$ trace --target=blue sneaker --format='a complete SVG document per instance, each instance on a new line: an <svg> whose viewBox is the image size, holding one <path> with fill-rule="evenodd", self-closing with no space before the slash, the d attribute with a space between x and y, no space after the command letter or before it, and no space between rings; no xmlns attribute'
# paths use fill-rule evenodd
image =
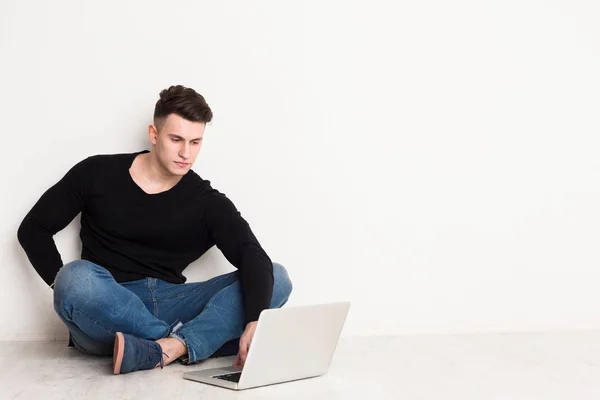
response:
<svg viewBox="0 0 600 400"><path fill-rule="evenodd" d="M163 354L168 357L162 350L161 346L155 341L140 339L131 335L117 332L115 339L113 357L113 364L114 374L120 374L132 372L138 370L153 369L160 363L161 370L164 367Z"/></svg>

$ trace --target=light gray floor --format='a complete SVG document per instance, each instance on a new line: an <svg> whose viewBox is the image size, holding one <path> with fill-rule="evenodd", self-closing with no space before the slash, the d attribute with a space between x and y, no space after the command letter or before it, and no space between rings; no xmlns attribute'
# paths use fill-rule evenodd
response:
<svg viewBox="0 0 600 400"><path fill-rule="evenodd" d="M426 336L362 337L342 338L328 374L322 377L236 392L181 379L184 371L229 365L234 357L213 359L191 367L173 363L165 368L116 376L111 374L111 359L85 356L61 343L0 342L0 399L258 399L483 399L487 400L552 399L600 400L600 332L557 332L536 334L432 335Z"/></svg>

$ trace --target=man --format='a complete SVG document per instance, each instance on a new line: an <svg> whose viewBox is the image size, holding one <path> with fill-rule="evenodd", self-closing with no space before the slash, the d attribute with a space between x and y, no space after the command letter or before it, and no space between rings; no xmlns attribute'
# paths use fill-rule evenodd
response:
<svg viewBox="0 0 600 400"><path fill-rule="evenodd" d="M213 115L203 96L184 86L172 86L161 93L155 108L153 124L148 129L152 150L133 153L91 156L75 165L61 180L45 192L24 219L18 230L18 239L37 272L54 290L54 308L69 330L71 344L86 354L113 355L114 374L161 367L177 359L189 364L217 355L238 355L234 363L243 367L261 310L282 307L287 301L293 287L284 266L272 262L233 203L191 169L201 147L206 124L211 121ZM186 283L182 271L215 244L237 271L199 283ZM52 236L68 225L78 213L82 212L80 236L83 244L81 259L63 265Z"/></svg>

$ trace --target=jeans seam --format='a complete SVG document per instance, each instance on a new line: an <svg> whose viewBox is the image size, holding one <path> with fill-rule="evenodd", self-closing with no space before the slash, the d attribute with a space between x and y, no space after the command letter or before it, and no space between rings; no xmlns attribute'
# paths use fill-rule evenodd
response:
<svg viewBox="0 0 600 400"><path fill-rule="evenodd" d="M72 313L77 313L81 315L82 315L88 319L96 326L106 333L114 335L116 333L107 330L102 326L96 320L85 313L74 308L72 304L69 304L73 310ZM63 304L67 304L68 303L64 301L60 301L59 300L58 305L61 309ZM70 322L74 323L75 322L71 320Z"/></svg>
<svg viewBox="0 0 600 400"><path fill-rule="evenodd" d="M155 297L155 292L153 286L152 288L152 283L151 283L153 278L148 278L148 289L150 293L152 304L153 302L153 314L156 318L158 315L158 303Z"/></svg>

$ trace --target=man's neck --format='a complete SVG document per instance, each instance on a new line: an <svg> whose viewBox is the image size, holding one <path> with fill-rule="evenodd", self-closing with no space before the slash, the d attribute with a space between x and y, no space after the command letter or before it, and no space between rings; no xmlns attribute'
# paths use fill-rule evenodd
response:
<svg viewBox="0 0 600 400"><path fill-rule="evenodd" d="M148 152L150 153L141 154L137 156L133 167L133 171L137 178L144 182L140 182L154 191L166 191L173 187L180 181L182 177L169 173L169 171L163 168L156 158L154 152Z"/></svg>

